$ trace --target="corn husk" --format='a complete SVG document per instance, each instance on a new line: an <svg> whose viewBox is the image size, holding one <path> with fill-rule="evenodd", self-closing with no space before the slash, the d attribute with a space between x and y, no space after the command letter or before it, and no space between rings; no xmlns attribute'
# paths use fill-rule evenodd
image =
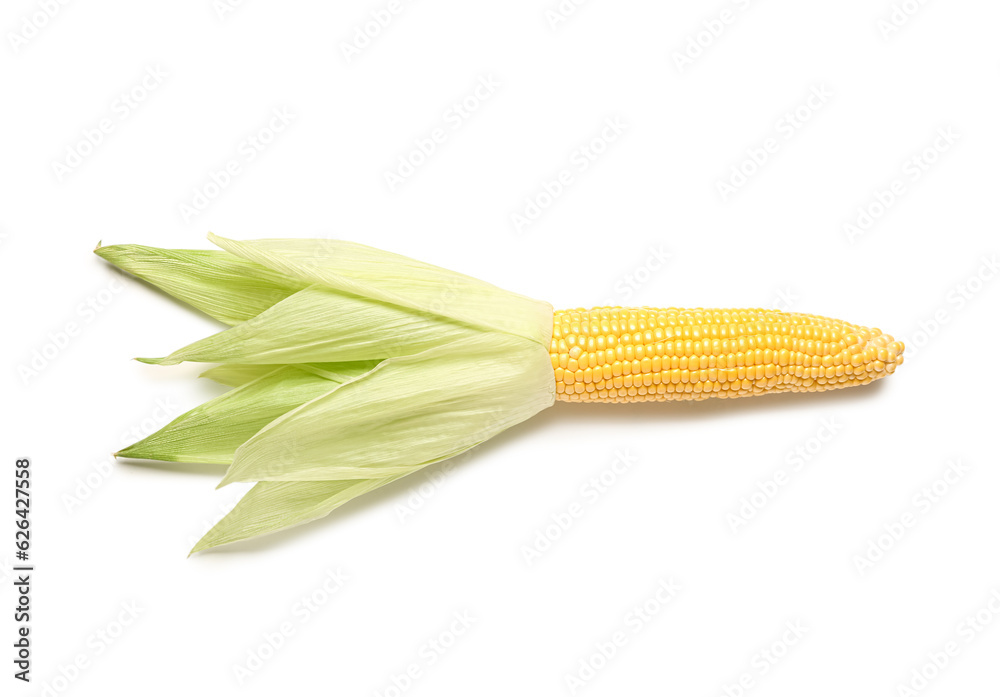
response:
<svg viewBox="0 0 1000 697"><path fill-rule="evenodd" d="M202 375L233 389L185 413L159 431L117 453L123 457L229 465L219 486L234 482L256 482L235 508L198 542L192 552L280 530L319 518L354 498L436 462L456 456L553 404L555 387L548 349L552 325L552 306L501 289L477 279L358 244L327 240L259 240L242 242L209 235L223 251L168 250L132 245L98 247L97 255L231 327L160 358L140 358L143 362L166 365L189 361L218 363Z"/></svg>

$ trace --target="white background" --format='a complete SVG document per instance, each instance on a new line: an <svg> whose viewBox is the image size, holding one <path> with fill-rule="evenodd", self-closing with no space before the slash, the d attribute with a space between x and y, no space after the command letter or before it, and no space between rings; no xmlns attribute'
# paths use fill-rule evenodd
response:
<svg viewBox="0 0 1000 697"><path fill-rule="evenodd" d="M987 1L908 3L902 16L888 2L587 2L554 26L546 15L557 3L404 1L388 25L349 61L343 49L388 2L247 2L221 15L213 3L68 2L47 19L38 1L10 0L1 11L0 270L4 283L3 480L0 692L7 694L192 694L465 695L723 695L749 673L751 695L904 695L916 669L933 676L920 694L997 695L1000 579L995 393L998 295L995 266L1000 6ZM385 488L305 527L186 559L191 544L241 493L215 489L220 467L120 462L108 469L107 456L148 428L222 391L194 378L201 366L158 368L128 358L165 354L220 327L137 281L124 281L91 252L98 241L203 249L207 230L235 238L331 236L363 242L465 272L562 307L611 303L687 306L777 306L879 327L907 342L906 362L893 377L863 389L716 403L555 407L484 445L450 470L440 465ZM34 465L34 681L29 688L12 679L12 460L26 454ZM532 564L523 553L576 500L586 511ZM385 179L437 127L445 141L393 191ZM235 671L286 621L292 636L241 685ZM292 122L250 161L241 144L268 124L273 109L286 109ZM234 158L241 172L194 217L181 211ZM730 516L782 470L788 481L734 532ZM612 466L618 452L636 460L596 501L580 488ZM304 621L299 602L339 569L350 578ZM463 611L475 620L431 665L429 644ZM454 109L482 80L499 84L465 120ZM514 225L528 198L547 206L527 227ZM554 199L537 198L564 168L573 179ZM961 461L963 474L926 497L951 461ZM421 674L399 693L387 688L414 662ZM592 656L620 630L625 638L610 660ZM898 541L879 536L908 513L915 516ZM111 126L94 148L79 145L105 118ZM954 655L941 670L925 664L951 642ZM620 136L595 143L608 119L623 123ZM120 629L121 604L135 602L139 618ZM680 588L666 603L654 599L664 579ZM62 347L50 347L72 321L80 330ZM895 199L880 211L878 196L898 181ZM60 176L71 148L87 155ZM648 601L654 612L638 623L632 609ZM970 634L966 618L978 613L987 624ZM120 98L134 89L144 99L130 108ZM803 467L793 469L798 447L810 451Z"/></svg>

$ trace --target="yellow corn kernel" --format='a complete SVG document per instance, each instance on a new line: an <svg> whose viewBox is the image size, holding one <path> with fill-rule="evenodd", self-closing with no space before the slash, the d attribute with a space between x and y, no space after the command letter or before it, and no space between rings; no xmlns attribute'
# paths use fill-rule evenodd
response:
<svg viewBox="0 0 1000 697"><path fill-rule="evenodd" d="M565 401L614 402L699 400L714 396L726 398L785 392L820 391L868 383L893 372L903 361L904 345L878 330L819 316L760 309L701 309L600 307L555 312L550 354L556 382L556 398Z"/></svg>

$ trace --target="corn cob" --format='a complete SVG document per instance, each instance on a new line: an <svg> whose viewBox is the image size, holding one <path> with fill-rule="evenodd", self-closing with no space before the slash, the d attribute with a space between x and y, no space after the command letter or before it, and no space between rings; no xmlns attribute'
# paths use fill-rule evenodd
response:
<svg viewBox="0 0 1000 697"><path fill-rule="evenodd" d="M710 397L730 398L781 392L819 391L868 383L893 372L903 360L904 344L879 331L820 316L759 309L675 309L605 307L555 311L550 351L558 400L576 402L626 402L704 399Z"/></svg>
<svg viewBox="0 0 1000 697"><path fill-rule="evenodd" d="M350 500L434 463L457 455L561 400L575 402L625 402L738 397L790 391L818 391L866 383L893 372L902 361L903 345L880 331L818 316L757 309L598 308L556 311L547 303L506 291L477 279L369 247L331 240L233 240L209 235L221 251L167 250L130 245L97 248L99 256L230 326L225 330L146 363L169 365L189 361L220 364L203 374L233 389L185 413L160 430L117 453L123 457L228 465L221 483L256 482L234 508L197 543L194 552L318 519Z"/></svg>

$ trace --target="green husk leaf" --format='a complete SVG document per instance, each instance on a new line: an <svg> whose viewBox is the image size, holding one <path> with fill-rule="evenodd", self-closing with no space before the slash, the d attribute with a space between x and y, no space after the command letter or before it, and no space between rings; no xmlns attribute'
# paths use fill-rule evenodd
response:
<svg viewBox="0 0 1000 697"><path fill-rule="evenodd" d="M275 365L267 364L220 364L201 373L199 377L210 379L220 384L232 387L238 387L273 371ZM379 360L349 362L294 364L299 368L310 370L339 384L369 371L378 364Z"/></svg>
<svg viewBox="0 0 1000 697"><path fill-rule="evenodd" d="M479 333L414 356L387 359L370 372L275 419L240 447L220 486L233 481L279 480L284 481L367 479L407 474L422 466L455 455L524 420L553 403L555 385L548 351L535 343L506 334Z"/></svg>
<svg viewBox="0 0 1000 697"><path fill-rule="evenodd" d="M400 478L396 476L363 480L287 482L259 482L247 492L230 512L197 542L191 550L192 554L214 547L274 532L282 529L299 525L325 516L342 504Z"/></svg>
<svg viewBox="0 0 1000 697"><path fill-rule="evenodd" d="M95 253L107 261L201 311L229 325L235 325L259 314L279 301L308 286L308 282L276 272L266 267L224 251L210 250L181 250L163 249L138 245L114 245L96 248Z"/></svg>
<svg viewBox="0 0 1000 697"><path fill-rule="evenodd" d="M267 534L306 523L325 516L349 501L405 476L407 473L378 478L325 481L299 481L289 482L267 481L257 482L241 499L234 508L201 539L190 552L191 554L213 547ZM411 471L415 471L432 463L416 464ZM447 456L457 455L460 451Z"/></svg>
<svg viewBox="0 0 1000 697"><path fill-rule="evenodd" d="M257 379L273 371L276 366L267 364L239 364L235 363L217 365L202 372L199 376L229 387L237 387Z"/></svg>
<svg viewBox="0 0 1000 697"><path fill-rule="evenodd" d="M318 239L271 239L236 241L209 233L209 240L229 252L288 276L348 293L375 299L423 312L428 312L481 328L514 334L539 343L547 348L551 337L552 305L504 290L478 279L389 252L350 242Z"/></svg>
<svg viewBox="0 0 1000 697"><path fill-rule="evenodd" d="M138 358L141 362L170 365L186 361L223 363L282 364L370 360L415 353L445 344L476 330L450 320L365 298L344 294L319 286L312 286L287 298L253 318L227 330L193 343L163 358Z"/></svg>
<svg viewBox="0 0 1000 697"><path fill-rule="evenodd" d="M118 456L140 459L217 464L231 464L238 447L270 422L291 410L319 396L337 388L340 384L312 371L293 366L275 367L271 366L269 372L189 411L175 419L162 429L117 453Z"/></svg>

